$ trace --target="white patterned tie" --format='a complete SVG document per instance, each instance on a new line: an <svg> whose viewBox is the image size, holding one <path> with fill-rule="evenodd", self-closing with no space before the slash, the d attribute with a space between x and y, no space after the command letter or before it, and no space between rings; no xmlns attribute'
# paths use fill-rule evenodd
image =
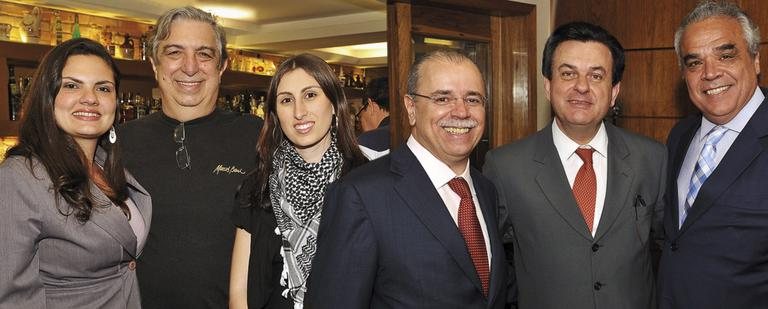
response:
<svg viewBox="0 0 768 309"><path fill-rule="evenodd" d="M716 126L710 130L706 137L706 140L695 166L690 182L688 194L687 194L685 203L684 212L680 218L680 222L684 221L698 194L700 188L716 167L715 160L717 144L728 130L726 127L720 126Z"/></svg>

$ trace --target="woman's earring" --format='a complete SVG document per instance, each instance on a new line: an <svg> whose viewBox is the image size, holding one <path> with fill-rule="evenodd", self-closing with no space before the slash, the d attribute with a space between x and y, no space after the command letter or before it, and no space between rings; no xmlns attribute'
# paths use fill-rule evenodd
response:
<svg viewBox="0 0 768 309"><path fill-rule="evenodd" d="M113 144L117 141L117 137L116 132L114 127L113 125L109 131L108 139L111 144Z"/></svg>

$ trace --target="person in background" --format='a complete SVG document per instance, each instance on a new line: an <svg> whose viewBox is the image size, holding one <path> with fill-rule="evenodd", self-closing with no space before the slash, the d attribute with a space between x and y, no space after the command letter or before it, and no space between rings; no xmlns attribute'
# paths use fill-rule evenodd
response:
<svg viewBox="0 0 768 309"><path fill-rule="evenodd" d="M315 309L339 308L504 308L507 296L507 264L496 224L496 192L492 184L469 165L469 156L481 138L485 125L485 85L479 69L469 58L455 51L439 50L426 54L413 65L408 80L408 94L403 98L412 133L407 143L390 154L356 169L328 190L320 228L318 247L310 279L308 307Z"/></svg>
<svg viewBox="0 0 768 309"><path fill-rule="evenodd" d="M120 138L113 127L118 123L117 95L119 88L120 76L114 61L100 44L87 39L73 39L56 46L44 57L35 73L25 104L27 108L20 130L19 143L8 151L6 160L0 164L0 264L0 308L141 308L135 260L142 252L149 227L152 209L150 196L124 168L120 159Z"/></svg>
<svg viewBox="0 0 768 309"><path fill-rule="evenodd" d="M302 308L307 290L306 282L312 267L312 261L317 249L317 234L326 187L353 168L366 161L354 138L354 125L350 119L347 101L335 74L324 60L309 54L302 54L287 59L278 67L269 87L265 109L266 123L261 132L257 151L260 159L256 168L242 184L232 217L237 230L233 252L230 280L230 308L262 308Z"/></svg>
<svg viewBox="0 0 768 309"><path fill-rule="evenodd" d="M768 174L768 110L767 89L758 87L760 37L757 26L735 3L707 1L699 4L684 18L675 35L674 43L682 75L691 100L701 113L682 120L671 130L667 143L671 163L669 171L664 225L666 237L659 273L660 308L768 308L768 195L765 191Z"/></svg>
<svg viewBox="0 0 768 309"><path fill-rule="evenodd" d="M617 39L600 26L581 22L563 24L555 30L545 44L542 67L545 92L555 114L552 124L523 140L489 151L483 170L500 192L503 239L517 279L518 308L556 309L563 308L623 308L650 309L656 306L654 263L658 258L663 237L661 229L666 159L664 145L647 138L618 128L603 120L619 94L624 65L624 51Z"/></svg>
<svg viewBox="0 0 768 309"><path fill-rule="evenodd" d="M385 76L371 80L365 89L366 95L362 108L357 113L356 118L359 119L361 129L363 133L358 136L358 142L363 152L368 159L372 160L389 153L390 145L389 104L389 95L388 80Z"/></svg>
<svg viewBox="0 0 768 309"><path fill-rule="evenodd" d="M225 308L228 303L228 277L235 230L229 222L229 215L236 191L248 171L255 167L256 155L254 151L262 121L252 116L217 110L216 103L222 74L227 67L226 34L212 15L194 7L182 7L165 12L158 20L148 44L150 59L162 98L162 111L125 124L121 128L124 143L126 166L142 183L152 195L155 207L153 228L149 233L145 253L139 261L138 273L142 281L141 289L143 305L148 308Z"/></svg>

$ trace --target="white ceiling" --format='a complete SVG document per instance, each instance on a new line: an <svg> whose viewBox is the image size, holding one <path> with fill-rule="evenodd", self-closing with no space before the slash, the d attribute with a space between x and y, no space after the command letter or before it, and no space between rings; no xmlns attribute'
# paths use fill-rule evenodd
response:
<svg viewBox="0 0 768 309"><path fill-rule="evenodd" d="M386 56L373 55L369 52L360 52L349 55L338 54L333 47L382 42L386 42L386 4L384 0L221 0L217 1L201 0L185 1L177 0L27 0L14 2L58 8L120 19L129 19L149 23L153 23L160 14L172 8L191 4L197 7L220 6L232 8L241 13L252 12L251 16L240 19L220 18L221 23L227 30L229 44L237 47L282 54L293 54L306 51L314 53L331 62L340 62L362 66L386 66Z"/></svg>

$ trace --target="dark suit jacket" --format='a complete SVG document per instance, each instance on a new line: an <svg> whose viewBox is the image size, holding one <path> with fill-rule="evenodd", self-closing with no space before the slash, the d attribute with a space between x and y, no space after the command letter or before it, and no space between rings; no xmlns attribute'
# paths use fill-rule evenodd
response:
<svg viewBox="0 0 768 309"><path fill-rule="evenodd" d="M490 268L491 274L488 300L483 296L480 283L463 239L456 225L423 168L409 148L403 145L392 154L371 162L353 171L329 189L320 228L318 250L313 266L308 293L307 308L503 308L506 296L506 263L500 239L496 232L496 193L491 183L476 170L472 170L471 175L489 234L492 257Z"/></svg>
<svg viewBox="0 0 768 309"><path fill-rule="evenodd" d="M43 165L33 158L34 174L30 172L28 160L19 156L11 156L0 165L0 278L0 308L141 308L137 278L133 261L140 255L142 247L137 249L137 239L122 211L116 206L94 209L89 220L82 224L72 216L62 215L56 205L51 181ZM137 206L139 213L131 213L134 218L144 219L147 231L150 227L151 209L151 198L130 174L126 173L129 196ZM91 191L97 201L110 201L95 185L91 185ZM67 202L59 200L60 209L67 210Z"/></svg>
<svg viewBox="0 0 768 309"><path fill-rule="evenodd" d="M689 145L701 123L701 116L690 117L677 124L669 134L668 145L671 165L669 171L664 225L667 238L662 258L659 277L660 295L660 308L768 308L768 190L768 99L763 101L716 168L702 186L682 226L678 228L677 178Z"/></svg>
<svg viewBox="0 0 768 309"><path fill-rule="evenodd" d="M553 141L551 125L524 140L492 150L487 156L484 172L496 185L500 194L500 215L504 221L503 238L508 254L514 253L514 268L518 290L519 308L527 309L594 308L598 309L631 308L644 309L655 308L655 294L652 251L661 241L661 219L666 157L663 145L647 138L620 129L606 123L608 143L607 185L603 211L595 237L591 235L578 207Z"/></svg>
<svg viewBox="0 0 768 309"><path fill-rule="evenodd" d="M362 133L358 137L358 141L359 145L363 146L370 149L377 151L384 151L390 149L390 122L389 117L385 117L381 122L377 128L367 132Z"/></svg>

